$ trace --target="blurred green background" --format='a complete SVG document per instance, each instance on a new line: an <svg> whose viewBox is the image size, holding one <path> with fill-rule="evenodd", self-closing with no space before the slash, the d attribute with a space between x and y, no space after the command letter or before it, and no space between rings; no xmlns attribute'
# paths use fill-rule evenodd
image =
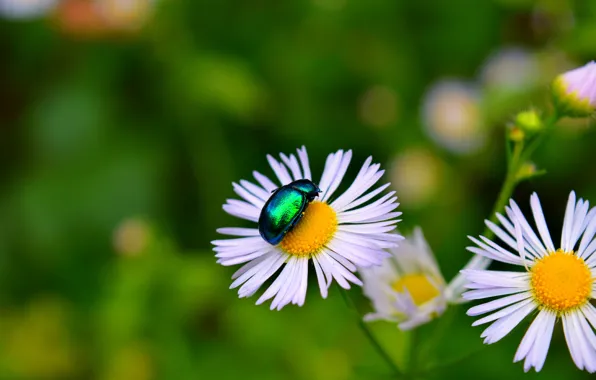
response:
<svg viewBox="0 0 596 380"><path fill-rule="evenodd" d="M364 338L335 286L323 301L312 275L305 307L286 306L280 313L254 304L256 298L240 299L228 288L235 268L217 266L210 245L217 227L245 225L220 209L226 198L235 197L230 182L250 178L253 169L271 175L264 155L294 152L301 144L307 146L314 173L320 174L326 155L338 149L353 149L354 159L347 176L352 178L368 155L383 164L401 202L403 232L421 225L448 281L469 259L467 235L480 234L504 176L504 128L514 113L530 106L547 110L549 83L556 74L596 57L596 2L589 0L430 0L412 1L384 0L221 1L193 0L0 0L0 375L0 379L357 379L388 378L389 371ZM421 378L589 378L574 367L558 325L543 373L523 375L522 365L511 363L525 327L518 328L501 342L482 348L479 328L472 328L464 307L454 307L442 318L416 331L421 365L444 364ZM589 120L566 120L536 155L536 165L549 173L519 187L514 196L526 211L531 191L538 191L556 240L568 191L596 201L592 158L596 135ZM399 333L395 325L380 322L371 325L402 366L410 362L403 346L414 336ZM357 287L350 292L363 314L371 308Z"/></svg>

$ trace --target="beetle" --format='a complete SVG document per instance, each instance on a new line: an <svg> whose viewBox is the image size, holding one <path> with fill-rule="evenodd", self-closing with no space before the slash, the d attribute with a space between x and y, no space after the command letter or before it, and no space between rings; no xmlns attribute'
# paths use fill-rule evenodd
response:
<svg viewBox="0 0 596 380"><path fill-rule="evenodd" d="M298 222L302 217L307 207L318 195L321 191L318 186L308 179L299 179L272 191L272 194L262 208L258 222L259 232L262 238L269 243L273 245L279 244L287 232L289 232Z"/></svg>

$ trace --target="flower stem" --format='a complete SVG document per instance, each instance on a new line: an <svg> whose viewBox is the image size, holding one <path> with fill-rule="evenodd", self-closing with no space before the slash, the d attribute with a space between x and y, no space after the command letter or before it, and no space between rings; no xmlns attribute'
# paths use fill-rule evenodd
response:
<svg viewBox="0 0 596 380"><path fill-rule="evenodd" d="M500 191L496 202L495 203L491 212L489 220L495 223L497 222L496 214L502 211L513 192L518 182L517 174L523 161L521 159L524 146L523 142L517 142L514 147L512 155L508 165L506 177ZM494 234L488 227L485 227L483 234L486 238L491 239Z"/></svg>
<svg viewBox="0 0 596 380"><path fill-rule="evenodd" d="M348 308L352 311L356 318L358 325L375 350L379 355L387 364L395 375L401 375L401 372L389 354L385 350L380 343L376 338L366 323L365 323L357 309L353 301L345 289L339 287L340 293L344 299Z"/></svg>

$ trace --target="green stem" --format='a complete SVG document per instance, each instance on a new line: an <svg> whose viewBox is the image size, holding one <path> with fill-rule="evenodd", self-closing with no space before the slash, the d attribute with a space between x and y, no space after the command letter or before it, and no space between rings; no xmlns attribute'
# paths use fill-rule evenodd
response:
<svg viewBox="0 0 596 380"><path fill-rule="evenodd" d="M502 186L497 199L490 214L489 220L495 223L497 222L496 213L500 212L503 210L511 196L518 182L517 176L520 166L524 161L521 160L524 145L523 142L516 142L509 163L505 180ZM491 239L494 234L488 227L485 227L483 234L486 238Z"/></svg>
<svg viewBox="0 0 596 380"><path fill-rule="evenodd" d="M559 119L559 117L555 112L547 118L544 124L545 129L541 134L537 136L525 147L523 141L516 142L512 154L508 163L506 178L489 218L489 220L495 223L497 222L496 213L500 212L504 209L516 186L519 182L518 174L521 166L529 160L536 149L544 140ZM486 226L482 234L490 240L495 234Z"/></svg>
<svg viewBox="0 0 596 380"><path fill-rule="evenodd" d="M407 370L408 374L413 374L418 368L418 362L419 358L418 354L419 340L417 329L413 329L409 331L409 364Z"/></svg>
<svg viewBox="0 0 596 380"><path fill-rule="evenodd" d="M523 153L522 160L525 161L529 159L533 153L537 148L544 140L550 133L554 128L555 125L561 117L555 112L548 117L544 124L544 132L537 136L528 146Z"/></svg>
<svg viewBox="0 0 596 380"><path fill-rule="evenodd" d="M360 328L373 347L379 355L387 364L391 369L394 374L398 376L401 375L401 371L390 356L385 350L380 343L376 338L366 323L364 322L353 301L345 289L339 287L340 293L344 299L346 304L356 317L357 323Z"/></svg>

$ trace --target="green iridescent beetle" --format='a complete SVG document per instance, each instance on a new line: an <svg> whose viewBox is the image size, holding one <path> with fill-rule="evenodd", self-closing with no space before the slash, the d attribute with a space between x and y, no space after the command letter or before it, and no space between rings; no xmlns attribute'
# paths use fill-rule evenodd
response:
<svg viewBox="0 0 596 380"><path fill-rule="evenodd" d="M291 230L301 218L308 205L316 198L321 191L316 184L307 179L300 179L283 186L273 191L273 193L262 208L258 222L259 232L262 238L269 243L273 245L279 244L283 238L285 234Z"/></svg>

